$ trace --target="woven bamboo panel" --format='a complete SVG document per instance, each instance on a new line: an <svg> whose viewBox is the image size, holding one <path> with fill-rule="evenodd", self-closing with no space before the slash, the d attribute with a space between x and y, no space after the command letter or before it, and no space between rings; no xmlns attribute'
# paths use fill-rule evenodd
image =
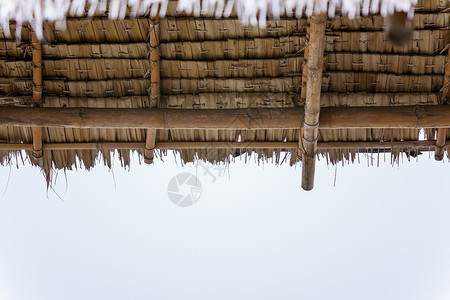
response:
<svg viewBox="0 0 450 300"><path fill-rule="evenodd" d="M229 39L222 41L208 41L186 42L165 42L161 44L161 51L164 59L193 60L231 59L241 59L245 58L249 59L268 58L291 57L299 56L303 57L302 52L306 44L306 36L289 36L291 37L269 38L271 37L263 38Z"/></svg>
<svg viewBox="0 0 450 300"><path fill-rule="evenodd" d="M31 96L32 90L32 83L31 79L27 79L14 77L0 77L0 95L23 95L30 94Z"/></svg>
<svg viewBox="0 0 450 300"><path fill-rule="evenodd" d="M146 59L71 59L49 60L48 59L43 61L44 73L43 77L63 77L68 80L102 80L109 79L132 78L143 78L150 66L150 61Z"/></svg>
<svg viewBox="0 0 450 300"><path fill-rule="evenodd" d="M0 96L0 106L6 106L25 107L31 107L32 105L32 96L19 96L11 95L9 96Z"/></svg>
<svg viewBox="0 0 450 300"><path fill-rule="evenodd" d="M275 38L269 37L259 38L231 39L215 41L199 41L191 42L187 41L179 42L162 42L161 47L162 57L166 59L191 60L258 58L292 57L303 56L303 51L306 45L306 36L289 36ZM413 40L404 46L398 47L394 47L387 41L383 32L357 32L333 31L326 36L326 46L325 51L333 53L338 52L379 53L388 54L392 53L405 54L417 54L432 55L439 54L446 46L450 41L450 36L446 30L418 30L413 33Z"/></svg>
<svg viewBox="0 0 450 300"><path fill-rule="evenodd" d="M0 76L9 77L30 77L31 75L31 62L27 61L15 61L17 60L10 61L2 60L4 61L0 61Z"/></svg>
<svg viewBox="0 0 450 300"><path fill-rule="evenodd" d="M134 96L148 95L149 83L147 79L132 79L128 80L120 79L110 79L112 80L80 81L50 80L44 80L44 92L47 94L53 94L70 96L75 97L111 97Z"/></svg>
<svg viewBox="0 0 450 300"><path fill-rule="evenodd" d="M418 0L417 3L416 7L416 11L421 12L425 11L430 12L441 12L447 9L448 7L448 2L444 0Z"/></svg>
<svg viewBox="0 0 450 300"><path fill-rule="evenodd" d="M262 29L257 26L244 26L239 20L233 19L224 19L220 20L210 19L204 19L184 18L166 18L161 20L161 41L173 41L188 40L192 41L207 40L221 40L243 38L272 37L286 36L303 32L306 24L306 19L291 19L276 21L271 21L267 22L266 28Z"/></svg>
<svg viewBox="0 0 450 300"><path fill-rule="evenodd" d="M27 42L23 42L19 44L18 45L15 41L9 40L4 40L0 39L0 58L5 59L19 58L17 59L23 58L28 55L28 56L31 55L31 47L29 43Z"/></svg>
<svg viewBox="0 0 450 300"><path fill-rule="evenodd" d="M66 30L57 29L53 23L44 23L44 36L47 41L53 44L56 43L84 43L88 42L93 43L115 43L138 42L144 41L146 40L149 27L147 18L143 18L120 20L112 20L105 18L95 18L91 20L75 19L67 19Z"/></svg>
<svg viewBox="0 0 450 300"><path fill-rule="evenodd" d="M115 58L142 59L147 57L149 49L148 43L142 42L136 43L122 43L118 44L113 43L103 44L70 44L60 43L52 45L42 45L45 58L86 58Z"/></svg>
<svg viewBox="0 0 450 300"><path fill-rule="evenodd" d="M325 107L370 106L398 106L421 105L435 105L442 104L442 95L439 93L351 93L353 94L345 93L323 93L321 99L321 105Z"/></svg>
<svg viewBox="0 0 450 300"><path fill-rule="evenodd" d="M286 92L299 91L301 84L301 78L297 76L295 77L290 77L270 78L266 77L254 78L231 78L227 79L223 78L183 79L162 79L162 93L165 94L205 93L216 92L220 93L225 92Z"/></svg>
<svg viewBox="0 0 450 300"><path fill-rule="evenodd" d="M446 46L450 41L450 37L447 30L414 30L411 41L402 46L395 47L388 42L383 32L367 32L363 31L359 32L354 32L336 31L327 36L325 51L331 52L335 51L340 52L370 52L414 54L439 54Z"/></svg>
<svg viewBox="0 0 450 300"><path fill-rule="evenodd" d="M362 17L358 17L352 20L345 18L337 18L333 20L329 20L327 27L336 30L361 31L359 30L370 31L379 31L383 30L384 26L384 18L380 15L371 15L373 16ZM445 28L450 25L450 13L443 10L443 12L437 13L416 13L415 17L412 24L413 28L417 30L424 29L428 29Z"/></svg>
<svg viewBox="0 0 450 300"><path fill-rule="evenodd" d="M294 107L298 97L300 97L296 94L278 93L204 93L206 94L190 95L179 95L163 96L161 100L161 107L172 108L177 108L194 109L198 108L209 109L246 108L279 108Z"/></svg>
<svg viewBox="0 0 450 300"><path fill-rule="evenodd" d="M326 72L323 77L322 92L361 92L365 91L370 92L429 92L438 91L442 88L444 77L441 75L401 75L385 73L359 72Z"/></svg>
<svg viewBox="0 0 450 300"><path fill-rule="evenodd" d="M303 58L287 58L285 59L263 59L247 60L243 59L239 60L223 60L201 61L189 61L167 60L163 60L161 64L161 76L171 78L189 78L193 79L197 78L214 77L218 78L245 77L255 78L260 77L282 77L296 75L300 75L303 65Z"/></svg>
<svg viewBox="0 0 450 300"><path fill-rule="evenodd" d="M299 105L300 95L296 93L204 93L195 95L190 94L170 95L163 96L161 100L161 107L170 108L195 109L199 108L208 109L249 108L279 108L294 107ZM442 96L438 93L323 93L321 99L321 104L323 107L374 106L398 106L421 105L433 105L442 104Z"/></svg>
<svg viewBox="0 0 450 300"><path fill-rule="evenodd" d="M327 53L325 57L325 69L329 71L349 71L372 72L377 72L401 74L429 74L444 75L444 68L446 56L442 55L431 56L411 55L397 55L375 54L349 53Z"/></svg>

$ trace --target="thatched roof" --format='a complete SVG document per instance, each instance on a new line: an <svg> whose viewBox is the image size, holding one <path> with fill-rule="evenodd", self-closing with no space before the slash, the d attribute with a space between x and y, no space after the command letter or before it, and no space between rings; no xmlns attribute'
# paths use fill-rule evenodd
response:
<svg viewBox="0 0 450 300"><path fill-rule="evenodd" d="M177 12L177 2L169 0L164 18L159 21L161 96L156 108L178 109L287 108L302 107L305 103L304 84L305 49L309 43L307 18L296 18L282 14L278 21L268 21L265 28L243 25L234 9L227 19L218 19L208 16L193 17ZM383 31L384 18L378 14L351 19L339 16L326 22L325 51L323 65L321 107L360 107L434 105L447 104L448 94L443 94L449 44L450 8L448 0L422 0L417 3L412 22L414 29L411 41L403 46L397 47L388 42ZM90 19L67 17L66 29L58 29L53 22L44 22L43 35L46 42L42 44L43 108L132 108L155 109L150 96L152 62L149 57L151 50L149 31L155 26L150 23L148 15L120 20L110 20L105 13L98 12ZM275 157L276 162L282 162L281 151L291 152L290 164L297 163L301 154L292 145L300 140L300 119L298 129L171 129L157 130L155 143L192 142L288 142L290 147L266 148L218 148L213 146L204 148L178 150L185 163L199 158L214 162L226 161L240 155L254 151L259 158ZM42 137L44 146L43 159L34 158L31 150L26 150L27 159L49 173L53 169L72 168L78 158L86 168L93 168L100 153L105 165L110 165L112 152L97 144L84 148L96 150L46 150L45 145L55 143L139 143L138 152L142 157L146 140L146 130L141 128L68 128L44 126ZM353 161L357 152L391 151L396 158L400 152L414 153L423 148L434 149L437 128L427 128L425 138L431 142L418 143L420 128L348 128L344 129L320 129L318 144L319 150L332 164L342 160ZM33 107L33 92L31 27L25 24L17 43L14 35L16 24L10 23L11 36L6 36L4 31L0 31L0 106ZM32 126L0 126L0 145L33 143ZM124 144L119 152L124 164L128 166L132 146ZM0 161L5 164L20 151L2 150L0 154ZM334 149L327 148L326 142L341 142Z"/></svg>

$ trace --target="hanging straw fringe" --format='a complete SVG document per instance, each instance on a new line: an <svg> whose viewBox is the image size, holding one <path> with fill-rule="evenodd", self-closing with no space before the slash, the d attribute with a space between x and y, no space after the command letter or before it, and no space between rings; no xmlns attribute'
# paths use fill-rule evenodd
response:
<svg viewBox="0 0 450 300"><path fill-rule="evenodd" d="M361 10L363 15L379 13L384 16L392 14L396 11L406 12L412 18L417 0L179 0L177 10L194 16L207 15L214 15L218 18L229 17L234 8L240 20L246 25L258 25L264 29L267 17L277 20L285 13L290 17L294 16L298 18L304 16L311 16L312 14L327 13L330 18L335 17L336 9L341 8L340 14L353 18L359 15ZM109 19L125 19L127 5L130 9L132 17L143 15L150 11L151 16L157 16L164 17L169 0L0 0L0 24L6 35L10 36L9 27L10 21L17 21L16 36L20 36L22 24L26 22L30 23L39 38L43 37L42 25L43 21L64 22L67 14L78 16L84 15L86 4L90 7L87 14L90 18L97 12L109 12Z"/></svg>

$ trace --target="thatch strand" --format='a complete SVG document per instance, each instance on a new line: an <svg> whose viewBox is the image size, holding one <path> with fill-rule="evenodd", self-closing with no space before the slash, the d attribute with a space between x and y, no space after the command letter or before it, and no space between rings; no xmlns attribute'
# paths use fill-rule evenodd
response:
<svg viewBox="0 0 450 300"><path fill-rule="evenodd" d="M406 12L411 20L417 0L180 0L177 7L177 11L198 16L202 14L214 15L218 18L229 17L234 10L245 25L258 25L264 29L268 15L272 19L279 19L285 12L287 16L295 15L298 19L304 15L309 16L313 14L328 13L329 17L333 18L340 7L340 14L353 18L361 13L365 15L379 13L384 16L391 15L396 11ZM68 14L79 16L84 15L88 6L87 16L91 18L95 14L108 12L110 19L125 19L129 7L131 17L143 15L150 11L150 15L156 17L159 13L159 17L165 16L169 0L41 0L0 0L0 25L8 36L10 35L9 28L10 21L17 21L16 38L20 38L22 23L29 22L40 39L44 38L42 27L44 21L64 22Z"/></svg>

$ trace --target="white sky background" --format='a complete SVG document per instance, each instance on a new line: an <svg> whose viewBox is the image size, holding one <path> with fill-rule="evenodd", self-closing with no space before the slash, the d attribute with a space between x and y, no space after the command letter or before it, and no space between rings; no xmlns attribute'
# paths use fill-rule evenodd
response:
<svg viewBox="0 0 450 300"><path fill-rule="evenodd" d="M150 167L133 162L130 173L122 168L117 160L114 169L115 183L111 172L100 165L90 172L67 172L67 193L64 176L61 171L55 188L62 200L51 191L46 195L46 184L38 170L29 166L13 167L5 194L10 168L0 166L0 300L157 299L224 299L391 300L450 300L450 229L449 164L436 162L425 153L419 160L393 167L388 162L381 167L368 167L365 159L360 165L338 166L336 184L333 188L335 168L321 161L317 165L315 191L305 192L300 188L301 168L238 162L231 165L225 176L219 176L219 170L210 169L217 177L216 182L199 166L198 177L203 186L203 193L198 203L190 208L178 208L168 199L167 186L171 178L182 171L196 172L195 165L177 166L172 154Z"/></svg>

